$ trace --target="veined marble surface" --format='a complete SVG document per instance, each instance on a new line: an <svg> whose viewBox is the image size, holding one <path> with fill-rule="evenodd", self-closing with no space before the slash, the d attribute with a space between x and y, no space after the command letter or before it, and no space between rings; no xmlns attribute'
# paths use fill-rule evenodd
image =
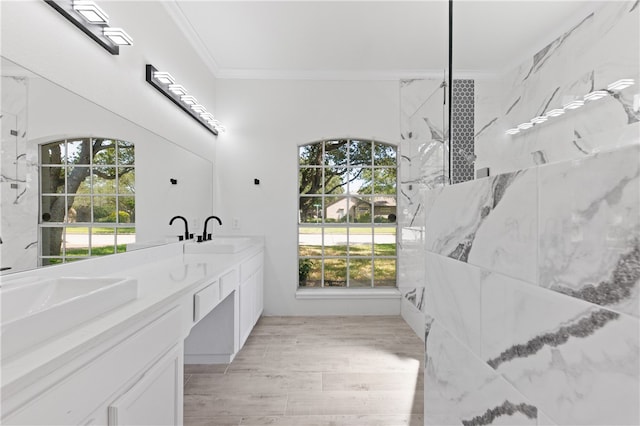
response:
<svg viewBox="0 0 640 426"><path fill-rule="evenodd" d="M519 393L506 381L456 339L436 320L431 324L426 343L425 386L425 424L434 425L461 425L469 426L492 425L538 425L538 408Z"/></svg>
<svg viewBox="0 0 640 426"><path fill-rule="evenodd" d="M477 156L476 169L489 166L493 174L503 173L545 163L580 158L598 151L623 146L637 139L640 110L637 103L640 95L640 9L636 0L619 2L594 2L592 11L576 17L570 28L525 63L497 79L500 83L490 81L476 81L476 152ZM515 135L505 135L505 131L555 108L560 108L570 100L596 90L606 89L607 85L622 78L634 78L637 84L620 92L610 92L610 96L596 101L588 101L582 108L571 110L560 116Z"/></svg>
<svg viewBox="0 0 640 426"><path fill-rule="evenodd" d="M435 253L532 282L536 282L537 249L536 244L537 206L536 187L537 169L530 169L468 182L447 187L441 190L431 191L426 194L425 205L427 206L426 221L427 226L425 240L427 251Z"/></svg>
<svg viewBox="0 0 640 426"><path fill-rule="evenodd" d="M431 316L435 318L444 326L459 340L476 353L480 353L481 345L481 281L483 273L481 269L459 262L453 259L430 253L426 253L426 292L425 296L426 312Z"/></svg>
<svg viewBox="0 0 640 426"><path fill-rule="evenodd" d="M638 317L640 306L640 144L611 152L602 153L579 160L539 167L540 232L539 241L539 285L559 292Z"/></svg>
<svg viewBox="0 0 640 426"><path fill-rule="evenodd" d="M559 424L591 424L596 425L639 424L640 376L640 328L638 319L606 309L498 274L489 274L482 282L482 358L527 397L535 402Z"/></svg>

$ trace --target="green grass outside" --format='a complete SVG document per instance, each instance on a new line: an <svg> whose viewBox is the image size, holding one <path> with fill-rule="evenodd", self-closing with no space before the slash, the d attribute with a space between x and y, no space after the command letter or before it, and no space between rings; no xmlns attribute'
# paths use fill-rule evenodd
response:
<svg viewBox="0 0 640 426"><path fill-rule="evenodd" d="M91 256L102 256L112 254L114 254L114 246L103 246L101 247L93 247L91 251ZM72 249L66 249L66 256L89 256L89 252L88 248L74 248ZM117 253L121 253L126 252L126 244L117 245Z"/></svg>
<svg viewBox="0 0 640 426"><path fill-rule="evenodd" d="M304 227L304 225L299 228L299 234L320 234L324 228L325 234L346 234L348 229L344 227L326 227L322 228L318 227ZM366 235L371 234L371 227L350 227L348 232L353 235ZM374 227L374 234L392 234L392 235L396 233L396 227Z"/></svg>
<svg viewBox="0 0 640 426"><path fill-rule="evenodd" d="M324 259L325 286L346 286L347 278L347 245L340 246L325 246L325 256L346 256L341 259ZM373 274L375 286L396 286L396 259L387 259L373 258ZM350 287L370 287L372 267L370 259L358 259L350 258L349 263L349 275ZM322 259L310 259L313 265L308 275L306 287L320 287L322 278ZM377 244L373 247L376 255L387 256L394 256L396 252L396 244ZM357 245L350 247L350 256L371 256L372 245ZM300 256L319 256L321 252L321 246L300 246Z"/></svg>

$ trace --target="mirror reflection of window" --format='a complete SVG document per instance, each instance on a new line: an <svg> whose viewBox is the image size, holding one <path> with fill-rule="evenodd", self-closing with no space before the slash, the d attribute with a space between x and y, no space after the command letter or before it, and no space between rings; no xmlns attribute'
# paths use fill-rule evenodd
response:
<svg viewBox="0 0 640 426"><path fill-rule="evenodd" d="M135 149L133 143L114 139L81 137L47 143L40 146L40 218L39 225L41 238L39 264L48 265L68 262L86 258L124 252L127 244L135 242Z"/></svg>

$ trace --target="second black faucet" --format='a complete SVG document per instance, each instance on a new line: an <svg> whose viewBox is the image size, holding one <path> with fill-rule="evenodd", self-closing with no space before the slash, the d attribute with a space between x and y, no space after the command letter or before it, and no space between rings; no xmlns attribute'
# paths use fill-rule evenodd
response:
<svg viewBox="0 0 640 426"><path fill-rule="evenodd" d="M203 231L202 236L198 236L198 241L207 241L212 239L212 235L211 233L207 233L207 229L208 223L210 219L215 219L220 224L218 225L222 225L222 222L220 218L216 216L210 216L208 217L207 217L204 223L204 227Z"/></svg>

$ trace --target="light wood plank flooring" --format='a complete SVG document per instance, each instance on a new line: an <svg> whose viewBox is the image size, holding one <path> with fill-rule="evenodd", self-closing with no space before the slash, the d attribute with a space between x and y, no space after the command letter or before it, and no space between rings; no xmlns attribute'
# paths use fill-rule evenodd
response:
<svg viewBox="0 0 640 426"><path fill-rule="evenodd" d="M423 343L400 317L386 316L368 316L364 317L262 317L235 360L230 365L185 365L184 423L188 426L266 425L299 426L378 426L423 425Z"/></svg>

